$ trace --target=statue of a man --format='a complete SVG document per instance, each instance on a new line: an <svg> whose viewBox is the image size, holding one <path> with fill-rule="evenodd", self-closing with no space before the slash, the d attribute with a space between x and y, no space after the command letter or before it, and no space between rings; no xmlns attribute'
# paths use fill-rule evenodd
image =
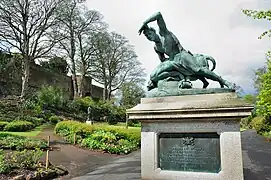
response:
<svg viewBox="0 0 271 180"><path fill-rule="evenodd" d="M89 106L87 110L87 123L92 124L93 124L93 112L91 106Z"/></svg>
<svg viewBox="0 0 271 180"><path fill-rule="evenodd" d="M206 79L204 78L210 79L214 81L218 81L222 89L225 86L229 88L234 89L235 85L223 79L207 68L201 67L195 57L189 52L184 49L177 38L173 33L169 31L163 18L161 13L158 12L146 20L143 24L139 30L139 36L143 32L147 39L156 43L154 48L161 62L157 68L153 71L150 78L150 82L147 88L150 90L156 87L159 80L163 80L167 77L169 79L179 76L177 75L184 77L188 82L191 77L196 77L199 79ZM152 22L156 20L159 28L159 36L156 32L154 28L148 27L148 23ZM168 58L165 57L167 54Z"/></svg>

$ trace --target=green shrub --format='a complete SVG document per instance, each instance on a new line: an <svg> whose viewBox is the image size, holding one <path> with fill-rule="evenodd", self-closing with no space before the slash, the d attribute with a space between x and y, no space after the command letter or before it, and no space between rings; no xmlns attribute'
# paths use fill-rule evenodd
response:
<svg viewBox="0 0 271 180"><path fill-rule="evenodd" d="M37 104L39 103L35 101L30 99L31 100L27 100L23 102L20 106L21 110L23 111L27 111L27 110L31 112L30 115L34 115L41 114L42 112L42 108L40 104Z"/></svg>
<svg viewBox="0 0 271 180"><path fill-rule="evenodd" d="M10 152L5 154L1 149L0 152L0 173L2 174L6 174L10 172L14 169L26 169L31 170L36 169L39 161L43 153L41 150L37 149L35 150L30 150L16 151Z"/></svg>
<svg viewBox="0 0 271 180"><path fill-rule="evenodd" d="M83 98L78 98L73 101L74 102L69 102L67 105L68 107L71 111L79 113L80 112L86 114L89 106L90 108L91 106L91 115L94 121L103 121L103 117L107 117L105 118L109 124L115 124L118 122L125 122L126 118L126 109L121 107L116 106L110 101L98 100L100 101L95 101L89 97L85 97Z"/></svg>
<svg viewBox="0 0 271 180"><path fill-rule="evenodd" d="M68 142L73 142L73 137L75 133L78 139L77 143L81 143L82 146L87 147L91 149L98 149L109 153L126 154L140 147L140 129L125 129L124 127L112 126L101 124L87 125L89 124L72 121L62 121L57 124L55 128L55 132L60 135L64 137Z"/></svg>
<svg viewBox="0 0 271 180"><path fill-rule="evenodd" d="M53 124L56 124L61 121L59 117L55 115L54 115L49 118L49 122Z"/></svg>
<svg viewBox="0 0 271 180"><path fill-rule="evenodd" d="M132 141L130 141L126 139L120 139L120 138L117 133L107 132L103 130L96 130L98 131L94 131L91 135L84 139L82 141L81 145L88 148L93 149L98 149L103 151L106 152L114 154L127 154L134 150L138 148L136 143Z"/></svg>
<svg viewBox="0 0 271 180"><path fill-rule="evenodd" d="M8 117L2 114L0 114L0 120L5 122L9 122L13 121L15 117L10 118L12 117Z"/></svg>
<svg viewBox="0 0 271 180"><path fill-rule="evenodd" d="M126 120L126 109L121 107L116 106L112 106L109 110L110 110L108 116L108 124L113 125L118 123L119 122L125 122Z"/></svg>
<svg viewBox="0 0 271 180"><path fill-rule="evenodd" d="M0 133L0 148L3 149L15 149L19 150L28 149L33 149L38 148L43 149L48 147L46 141L42 140L35 139L19 136L6 133Z"/></svg>
<svg viewBox="0 0 271 180"><path fill-rule="evenodd" d="M252 126L257 132L258 133L262 135L263 134L266 132L270 132L271 130L271 124L268 120L263 117L254 117L252 120L251 124Z"/></svg>
<svg viewBox="0 0 271 180"><path fill-rule="evenodd" d="M65 106L67 102L67 98L68 99L65 95L63 91L59 88L51 86L43 86L40 91L37 92L37 97L36 97L38 105L39 105L42 107L51 107L59 109L63 109Z"/></svg>
<svg viewBox="0 0 271 180"><path fill-rule="evenodd" d="M91 107L95 109L95 105L96 105L94 101L89 97L85 97L83 98L77 98L69 105L72 106L74 108L78 109L80 111L87 112L88 107Z"/></svg>
<svg viewBox="0 0 271 180"><path fill-rule="evenodd" d="M35 127L33 123L27 121L15 120L17 121L13 121L6 125L4 129L4 131L17 132L24 132L29 131L33 129Z"/></svg>
<svg viewBox="0 0 271 180"><path fill-rule="evenodd" d="M11 168L7 162L6 159L5 155L2 149L0 149L0 174L5 174L11 171Z"/></svg>
<svg viewBox="0 0 271 180"><path fill-rule="evenodd" d="M24 116L20 116L16 118L16 121L27 121L33 123L34 126L38 126L46 122L45 121L43 118L34 117L30 116L26 116L22 115Z"/></svg>
<svg viewBox="0 0 271 180"><path fill-rule="evenodd" d="M43 153L41 150L37 149L33 150L29 150L17 151L11 152L6 154L7 164L13 169L34 169L37 167L38 163L38 162L43 154Z"/></svg>
<svg viewBox="0 0 271 180"><path fill-rule="evenodd" d="M242 118L240 122L240 124L241 128L245 129L249 129L253 127L251 125L251 121L252 119L247 117L246 118Z"/></svg>
<svg viewBox="0 0 271 180"><path fill-rule="evenodd" d="M0 121L0 131L3 131L5 127L8 123L9 122Z"/></svg>

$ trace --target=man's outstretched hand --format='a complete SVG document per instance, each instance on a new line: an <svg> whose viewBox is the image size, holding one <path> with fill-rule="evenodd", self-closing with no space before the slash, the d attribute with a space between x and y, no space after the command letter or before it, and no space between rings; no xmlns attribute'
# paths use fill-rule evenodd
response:
<svg viewBox="0 0 271 180"><path fill-rule="evenodd" d="M147 28L148 28L147 24L144 23L141 27L138 32L139 34L140 36L142 32L142 31L146 29Z"/></svg>

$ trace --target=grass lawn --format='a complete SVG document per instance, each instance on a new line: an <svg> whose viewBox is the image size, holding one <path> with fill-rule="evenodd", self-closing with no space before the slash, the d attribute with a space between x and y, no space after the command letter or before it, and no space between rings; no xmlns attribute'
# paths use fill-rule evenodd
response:
<svg viewBox="0 0 271 180"><path fill-rule="evenodd" d="M37 127L31 131L25 132L14 132L0 131L0 133L7 133L11 134L16 135L27 137L34 137L38 135L43 129L50 126L51 125L45 124L42 125Z"/></svg>

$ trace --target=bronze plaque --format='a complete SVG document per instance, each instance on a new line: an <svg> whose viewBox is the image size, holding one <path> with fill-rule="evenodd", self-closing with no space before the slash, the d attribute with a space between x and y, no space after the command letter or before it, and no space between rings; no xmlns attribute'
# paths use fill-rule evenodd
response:
<svg viewBox="0 0 271 180"><path fill-rule="evenodd" d="M158 166L161 170L182 171L202 172L217 173L221 170L220 147L220 141L218 133L163 133L159 135L158 152L159 150L158 161Z"/></svg>

